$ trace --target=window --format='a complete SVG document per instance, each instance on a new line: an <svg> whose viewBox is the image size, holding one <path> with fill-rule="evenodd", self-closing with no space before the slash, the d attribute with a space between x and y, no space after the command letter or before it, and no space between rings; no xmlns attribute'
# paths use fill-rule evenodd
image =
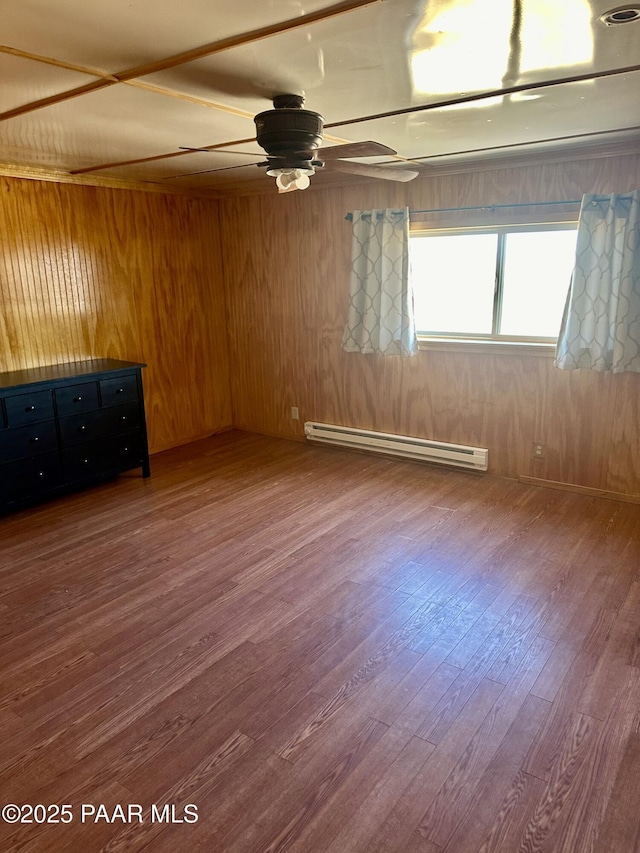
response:
<svg viewBox="0 0 640 853"><path fill-rule="evenodd" d="M557 339L575 257L576 223L418 231L413 232L409 242L417 332L424 336L496 341L532 341L549 342Z"/></svg>

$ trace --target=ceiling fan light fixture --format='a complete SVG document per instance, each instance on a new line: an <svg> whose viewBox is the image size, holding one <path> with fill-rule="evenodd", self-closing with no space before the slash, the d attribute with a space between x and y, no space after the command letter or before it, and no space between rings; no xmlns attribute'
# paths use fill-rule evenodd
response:
<svg viewBox="0 0 640 853"><path fill-rule="evenodd" d="M310 176L316 172L313 168L274 168L267 171L268 175L276 178L276 184L279 193L305 189L309 187L310 183Z"/></svg>

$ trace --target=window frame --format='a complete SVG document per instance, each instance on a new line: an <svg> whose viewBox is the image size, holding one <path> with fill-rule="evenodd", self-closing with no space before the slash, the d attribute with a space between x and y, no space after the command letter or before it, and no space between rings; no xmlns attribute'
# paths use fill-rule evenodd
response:
<svg viewBox="0 0 640 853"><path fill-rule="evenodd" d="M424 330L416 330L420 349L447 349L455 351L499 352L554 356L558 337L504 335L498 332L504 292L504 280L506 237L509 233L564 230L577 231L578 219L572 217L553 221L518 222L483 224L469 224L457 226L445 226L416 222L411 224L410 239L428 239L433 236L451 236L490 233L497 234L495 277L491 333L435 332Z"/></svg>

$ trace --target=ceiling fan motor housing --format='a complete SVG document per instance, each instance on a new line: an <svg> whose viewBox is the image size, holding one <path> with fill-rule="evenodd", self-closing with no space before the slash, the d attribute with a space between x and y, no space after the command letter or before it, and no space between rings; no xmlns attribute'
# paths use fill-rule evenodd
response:
<svg viewBox="0 0 640 853"><path fill-rule="evenodd" d="M255 116L256 134L257 143L270 155L279 156L301 152L311 152L320 147L323 139L323 116L316 112L298 108L278 108L260 113Z"/></svg>

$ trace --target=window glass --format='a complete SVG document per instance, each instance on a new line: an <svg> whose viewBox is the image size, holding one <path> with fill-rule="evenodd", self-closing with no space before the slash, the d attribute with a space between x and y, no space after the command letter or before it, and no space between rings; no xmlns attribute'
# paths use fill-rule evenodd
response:
<svg viewBox="0 0 640 853"><path fill-rule="evenodd" d="M500 329L501 334L512 336L558 337L567 293L575 258L576 230L556 230L505 234L505 245L502 306Z"/></svg>
<svg viewBox="0 0 640 853"><path fill-rule="evenodd" d="M426 232L413 234L410 241L410 254L416 326L418 334L520 340L557 338L574 262L577 231L574 225L553 225L509 226L450 232Z"/></svg>
<svg viewBox="0 0 640 853"><path fill-rule="evenodd" d="M464 333L486 335L491 334L492 328L497 245L497 233L481 234L463 234L413 238L410 242L412 277L414 285L414 306L417 331L441 334Z"/></svg>

